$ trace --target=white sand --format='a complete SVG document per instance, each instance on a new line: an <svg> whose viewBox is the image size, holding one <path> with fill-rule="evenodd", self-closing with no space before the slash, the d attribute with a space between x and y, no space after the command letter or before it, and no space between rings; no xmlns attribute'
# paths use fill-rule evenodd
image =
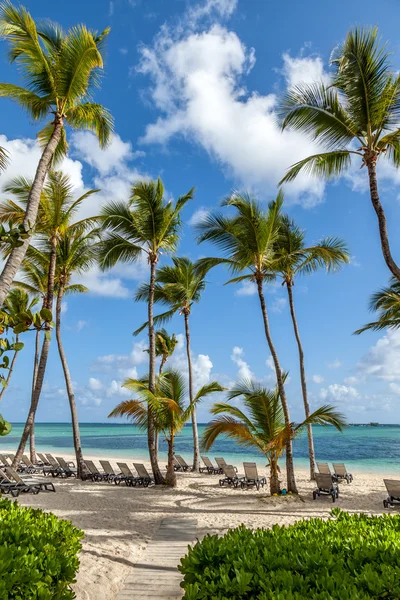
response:
<svg viewBox="0 0 400 600"><path fill-rule="evenodd" d="M219 477L202 474L178 474L178 488L173 490L154 486L149 488L118 486L112 484L53 479L57 493L41 493L37 495L20 495L19 500L21 505L40 507L70 521L85 531L80 568L75 588L78 599L109 600L113 599L159 525L162 518L176 515L197 518L199 526L199 535L209 532L221 533L242 523L250 527L269 527L274 524L288 525L300 519L315 516L326 517L333 506L350 511L377 513L383 512L382 500L386 496L382 475L352 472L356 480L351 484L341 483L340 488L340 497L334 506L327 496L313 501L311 492L314 486L309 480L306 470L297 470L296 474L300 497L269 497L267 488L259 491L221 488L218 483ZM265 468L259 464L259 472L265 475Z"/></svg>

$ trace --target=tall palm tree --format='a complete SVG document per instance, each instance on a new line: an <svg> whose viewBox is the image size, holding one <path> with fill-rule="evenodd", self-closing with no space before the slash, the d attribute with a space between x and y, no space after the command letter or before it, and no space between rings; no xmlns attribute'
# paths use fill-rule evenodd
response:
<svg viewBox="0 0 400 600"><path fill-rule="evenodd" d="M329 178L339 176L349 168L353 157L359 160L362 166L367 166L371 202L377 216L383 257L393 276L400 280L400 269L392 256L388 236L386 218L379 196L376 169L378 159L384 156L396 166L400 166L400 74L393 70L389 58L389 53L378 37L378 28L357 28L349 31L343 44L333 52L331 63L334 70L332 81L327 85L322 83L300 84L288 91L282 102L280 113L283 119L282 127L304 132L321 144L325 150L299 161L290 168L281 183L292 181L303 171L319 177Z"/></svg>
<svg viewBox="0 0 400 600"><path fill-rule="evenodd" d="M89 218L73 222L75 215L86 198L99 190L90 190L75 200L70 177L60 172L51 172L41 194L40 201L40 216L35 243L44 247L44 254L33 245L29 247L27 255L28 261L35 262L43 269L46 265L44 257L48 257L48 274L46 295L44 301L44 307L51 311L53 304L57 251L58 244L67 230L71 232L80 232L91 226L95 220ZM51 341L50 327L48 327L44 338L35 380L35 385L28 415L13 465L17 465L24 451L34 421L43 383ZM0 220L9 220L18 224L22 217L24 204L28 203L31 186L30 182L22 178L18 178L5 188L7 192L13 193L20 203L8 200L0 204Z"/></svg>
<svg viewBox="0 0 400 600"><path fill-rule="evenodd" d="M10 83L0 83L0 96L12 99L22 107L35 122L51 118L37 135L43 150L28 198L23 223L28 236L21 245L12 249L0 277L0 305L2 304L28 248L32 232L36 222L41 193L46 176L53 161L62 158L67 152L66 126L93 131L97 136L102 147L109 142L113 126L112 117L104 107L91 101L92 92L99 86L101 71L103 67L103 47L109 28L101 33L90 31L83 25L76 25L64 33L60 25L47 21L38 25L23 6L15 6L7 0L0 5L0 36L10 44L9 57L11 63L16 63L26 82L26 88Z"/></svg>
<svg viewBox="0 0 400 600"><path fill-rule="evenodd" d="M270 203L267 211L263 210L256 200L249 195L236 193L221 204L234 208L236 214L230 217L226 217L221 214L210 214L198 225L199 235L199 242L210 241L221 249L225 256L221 258L205 258L198 261L198 269L203 271L224 263L236 276L227 283L250 281L256 284L264 325L264 330L273 361L286 425L288 428L291 421L282 372L278 356L271 334L263 287L264 282L276 278L272 271L272 264L275 257L275 252L280 230L281 216L281 209L283 201L283 195L280 191L276 200ZM287 439L286 458L287 484L288 491L297 493L294 469L291 439Z"/></svg>
<svg viewBox="0 0 400 600"><path fill-rule="evenodd" d="M27 293L20 289L11 289L6 298L3 308L10 317L14 319L18 315L32 309L39 301L39 297L35 296L31 299ZM9 384L15 365L19 351L23 349L24 345L23 343L19 342L19 334L16 333L13 348L14 352L6 378L0 390L0 402L2 399L5 391Z"/></svg>
<svg viewBox="0 0 400 600"><path fill-rule="evenodd" d="M284 413L278 389L269 390L256 383L249 380L243 380L235 385L228 393L228 400L240 398L245 411L226 402L215 404L211 409L212 414L219 416L208 424L203 434L202 443L205 450L209 450L217 438L221 435L231 438L242 445L256 449L268 459L270 468L270 494L279 493L280 489L278 461L287 444L287 439L291 440L310 424L333 425L340 431L345 424L345 418L331 406L322 406L312 413L300 424L291 423L285 424Z"/></svg>
<svg viewBox="0 0 400 600"><path fill-rule="evenodd" d="M178 340L175 334L169 335L165 328L155 331L156 347L156 356L161 358L159 368L159 375L161 375L164 367L168 360L173 354L178 343Z"/></svg>
<svg viewBox="0 0 400 600"><path fill-rule="evenodd" d="M172 257L173 265L160 268L157 272L154 294L154 301L159 302L169 307L168 311L159 316L155 317L155 323L164 322L178 312L184 317L188 368L189 392L190 403L194 403L195 396L193 382L193 374L190 341L189 317L193 303L198 302L205 287L205 272L188 258ZM193 470L198 471L200 466L200 454L196 410L194 405L191 415L192 421L194 451L193 458ZM149 299L149 285L141 284L136 295L137 300ZM144 326L134 333L140 333Z"/></svg>
<svg viewBox="0 0 400 600"><path fill-rule="evenodd" d="M374 293L371 297L369 305L369 309L373 312L378 312L378 316L376 320L367 324L355 332L356 334L360 334L368 330L377 331L381 331L387 329L398 329L400 326L400 283L397 279L393 277L390 282L390 286L382 289Z"/></svg>
<svg viewBox="0 0 400 600"><path fill-rule="evenodd" d="M57 268L56 272L57 282L56 317L56 335L59 353L64 375L71 413L74 446L78 472L80 478L84 470L84 463L80 436L78 416L72 380L64 348L62 343L61 328L62 300L66 294L83 293L90 291L85 286L71 283L72 276L87 271L97 260L97 250L98 234L96 230L92 230L82 233L71 227L72 231L66 231L60 240L57 249Z"/></svg>
<svg viewBox="0 0 400 600"><path fill-rule="evenodd" d="M194 402L185 406L185 398L187 394L185 379L179 371L171 370L164 373L158 377L154 393L149 390L149 381L148 377L138 380L128 379L124 382L123 386L137 394L140 399L127 400L122 402L110 413L109 417L115 417L126 416L145 431L148 425L148 410L152 411L154 422L158 430L163 433L168 444L167 485L173 487L177 485L176 473L174 469L174 445L176 436L188 420L195 404L205 397L215 392L220 392L225 389L217 382L212 382L205 385L200 389L194 398Z"/></svg>
<svg viewBox="0 0 400 600"><path fill-rule="evenodd" d="M306 418L310 415L304 360L304 353L302 345L294 306L293 289L297 275L309 274L323 268L328 272L335 271L344 264L349 262L350 256L345 243L340 239L331 237L322 240L318 243L307 247L305 243L305 232L298 227L295 222L286 215L284 215L281 222L280 232L276 249L276 258L273 264L273 270L282 278L282 285L286 286L294 332L298 348L301 385ZM310 478L315 479L315 456L311 421L307 426L309 456L310 462Z"/></svg>
<svg viewBox="0 0 400 600"><path fill-rule="evenodd" d="M156 377L156 360L154 318L153 316L154 290L157 265L161 252L172 253L176 251L181 225L180 213L187 202L193 198L193 188L184 196L179 197L175 204L164 197L164 187L160 178L156 181L142 181L133 185L131 195L128 202L111 202L103 208L101 215L103 223L103 228L106 232L100 254L100 265L102 269L109 269L118 262L135 262L144 255L146 256L150 267L148 311L149 360L149 389L154 394ZM150 406L149 414L148 435L149 452L155 483L163 483L163 478L157 460L157 454L155 442L155 433Z"/></svg>

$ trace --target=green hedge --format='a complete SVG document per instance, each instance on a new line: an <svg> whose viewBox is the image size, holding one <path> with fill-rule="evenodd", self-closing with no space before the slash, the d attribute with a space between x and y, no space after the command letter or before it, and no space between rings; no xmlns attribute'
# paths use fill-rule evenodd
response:
<svg viewBox="0 0 400 600"><path fill-rule="evenodd" d="M212 599L217 600L252 599L265 600L334 599L349 600L378 599L400 599L400 515L390 515L374 516L350 514L334 509L330 520L315 519L303 520L289 527L275 526L271 529L250 530L243 526L229 531L224 537L208 536L194 546L181 562L180 570L184 577L183 586L186 600Z"/></svg>
<svg viewBox="0 0 400 600"><path fill-rule="evenodd" d="M31 599L44 600L69 600L76 597L70 588L70 584L74 583L79 564L78 554L81 548L80 540L83 536L83 532L73 526L71 522L59 519L55 515L36 509L21 507L17 504L5 499L0 499L0 600L27 600Z"/></svg>

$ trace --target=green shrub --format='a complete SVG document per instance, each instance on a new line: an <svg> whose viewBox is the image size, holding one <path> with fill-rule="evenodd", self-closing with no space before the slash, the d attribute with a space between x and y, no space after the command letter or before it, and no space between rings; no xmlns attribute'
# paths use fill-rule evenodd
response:
<svg viewBox="0 0 400 600"><path fill-rule="evenodd" d="M345 513L335 509L330 520L316 518L301 521L289 527L275 526L271 529L250 530L243 526L229 531L224 537L208 536L194 546L181 562L180 570L184 577L183 586L186 600L212 599L217 600L249 599L268 600L328 599L355 600L375 598L400 599L400 515L369 516Z"/></svg>
<svg viewBox="0 0 400 600"><path fill-rule="evenodd" d="M76 596L69 587L75 580L75 576L79 566L78 554L81 548L80 540L83 536L83 532L73 526L71 522L59 519L54 515L38 509L21 507L15 503L0 497L0 600L27 600L31 599L44 600L70 600Z"/></svg>

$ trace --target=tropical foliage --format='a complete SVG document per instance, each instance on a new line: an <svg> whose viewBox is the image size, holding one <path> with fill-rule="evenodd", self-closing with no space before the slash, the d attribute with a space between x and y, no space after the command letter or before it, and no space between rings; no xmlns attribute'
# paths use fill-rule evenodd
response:
<svg viewBox="0 0 400 600"><path fill-rule="evenodd" d="M368 330L377 331L388 329L398 329L400 326L400 283L397 279L393 278L391 279L390 286L382 289L372 295L370 301L369 307L372 312L378 312L378 320L368 323L354 333L359 334Z"/></svg>

